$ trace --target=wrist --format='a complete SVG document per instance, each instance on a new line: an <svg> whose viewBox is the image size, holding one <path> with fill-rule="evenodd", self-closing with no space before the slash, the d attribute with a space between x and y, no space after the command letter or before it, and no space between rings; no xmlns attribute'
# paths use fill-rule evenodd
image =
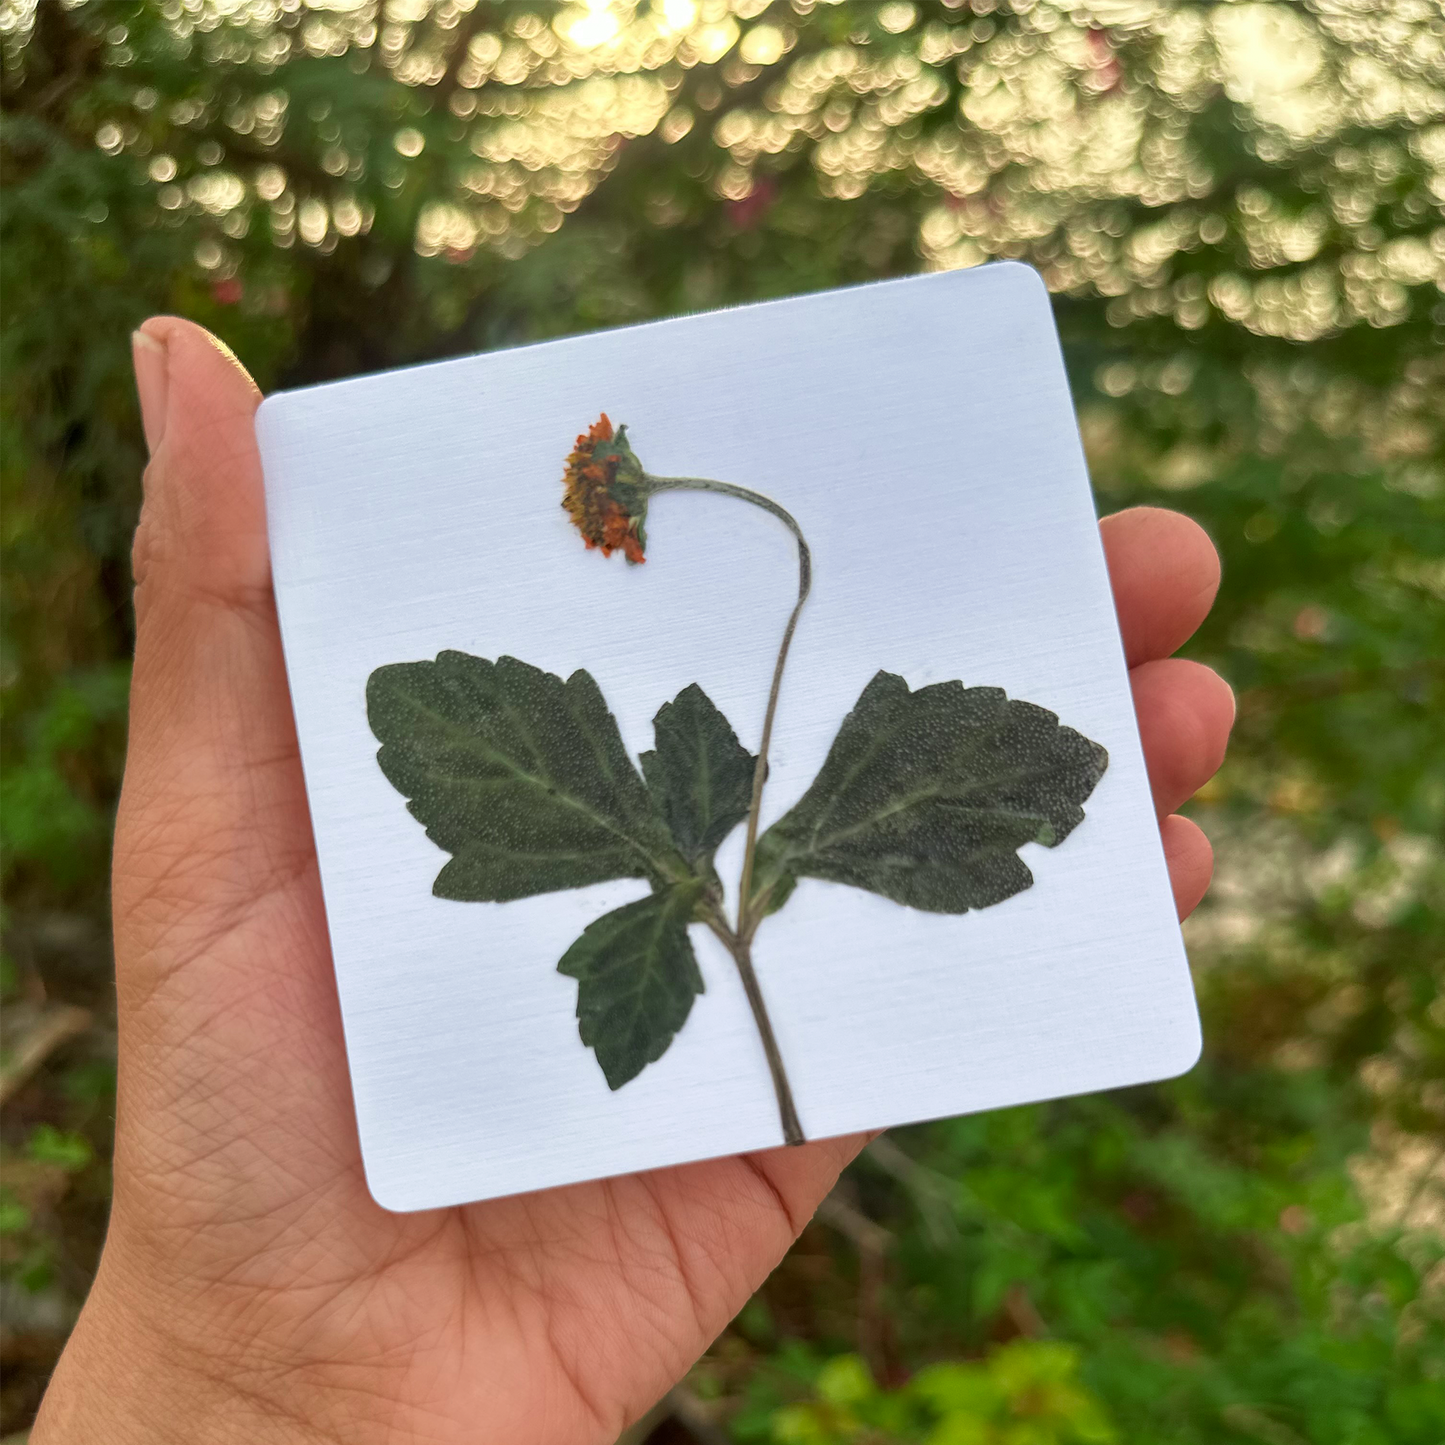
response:
<svg viewBox="0 0 1445 1445"><path fill-rule="evenodd" d="M334 1445L334 1439L308 1426L265 1391L250 1392L243 1388L221 1352L188 1335L182 1324L171 1330L139 1315L126 1301L145 1297L116 1282L104 1262L51 1380L30 1437L31 1445L244 1445Z"/></svg>

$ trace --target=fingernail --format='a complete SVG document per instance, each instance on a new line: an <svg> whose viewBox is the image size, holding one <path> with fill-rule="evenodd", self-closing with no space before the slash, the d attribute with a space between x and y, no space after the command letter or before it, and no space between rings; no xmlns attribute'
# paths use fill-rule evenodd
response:
<svg viewBox="0 0 1445 1445"><path fill-rule="evenodd" d="M136 330L132 336L133 363L144 432L149 452L153 455L161 443L165 430L168 399L168 358L165 343L143 330Z"/></svg>

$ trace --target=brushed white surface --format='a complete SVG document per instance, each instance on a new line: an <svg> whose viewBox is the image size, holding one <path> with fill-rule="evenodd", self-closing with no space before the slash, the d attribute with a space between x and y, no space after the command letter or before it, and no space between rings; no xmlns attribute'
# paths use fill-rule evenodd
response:
<svg viewBox="0 0 1445 1445"><path fill-rule="evenodd" d="M665 1057L615 1094L575 1032L575 985L555 963L589 921L647 889L635 881L493 905L435 900L430 885L445 860L378 769L363 696L371 669L456 648L487 657L509 654L563 675L583 665L596 677L634 754L650 746L652 714L695 680L755 748L774 651L797 584L792 540L773 518L725 497L672 493L653 502L645 566L586 552L560 506L562 463L577 433L606 409L652 472L715 476L765 491L796 514L814 549L816 583L797 635L778 716L763 824L785 812L811 782L844 715L880 666L918 685L957 677L1042 704L1109 749L1111 763L1075 833L1056 849L1024 848L1035 886L998 907L957 917L922 914L856 890L809 880L759 932L754 956L806 1132L813 1138L1155 1079L1187 1069L1199 1052L1197 1015L1151 805L1084 464L1046 293L1029 268L1005 263L640 326L276 395L258 413L278 604L322 876L367 1177L376 1199L394 1210L437 1206L778 1144L782 1135L761 1049L730 959L700 926L692 930L707 989ZM718 858L723 880L736 885L742 828Z"/></svg>

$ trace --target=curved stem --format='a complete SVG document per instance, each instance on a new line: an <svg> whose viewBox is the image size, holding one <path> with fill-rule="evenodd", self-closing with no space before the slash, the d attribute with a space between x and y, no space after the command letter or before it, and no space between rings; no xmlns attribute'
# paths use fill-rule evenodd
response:
<svg viewBox="0 0 1445 1445"><path fill-rule="evenodd" d="M785 1070L751 958L751 941L761 917L751 906L751 891L762 793L768 770L768 755L784 669L801 610L809 595L812 575L810 549L794 516L769 497L750 489L713 479L692 477L648 477L645 481L649 495L668 489L718 493L749 502L781 520L797 541L799 565L798 596L785 627L773 673L753 777L735 930L728 927L719 910L707 921L734 958L764 1049L776 1095L786 1145L797 1145L805 1141Z"/></svg>
<svg viewBox="0 0 1445 1445"><path fill-rule="evenodd" d="M785 628L774 668L755 768L747 823L744 859L739 888L737 935L745 944L750 941L759 920L753 913L750 896L758 830L761 797L767 773L767 760L783 674L799 616L811 590L811 552L795 518L771 498L747 488L711 479L688 477L648 477L649 491L676 490L706 491L735 497L750 502L781 520L794 536L798 545L799 573L798 596Z"/></svg>

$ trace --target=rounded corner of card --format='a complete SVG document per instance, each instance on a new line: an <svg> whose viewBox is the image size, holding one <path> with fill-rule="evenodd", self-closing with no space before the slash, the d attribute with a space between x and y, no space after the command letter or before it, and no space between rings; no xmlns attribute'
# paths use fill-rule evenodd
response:
<svg viewBox="0 0 1445 1445"><path fill-rule="evenodd" d="M301 393L293 390L283 390L266 395L258 405L255 415L255 424L258 441L264 452L267 443L276 438L288 423Z"/></svg>
<svg viewBox="0 0 1445 1445"><path fill-rule="evenodd" d="M1170 1031L1151 1079L1158 1082L1181 1077L1192 1071L1202 1056L1203 1040L1200 1019L1191 997L1191 1005Z"/></svg>
<svg viewBox="0 0 1445 1445"><path fill-rule="evenodd" d="M1051 301L1047 285L1041 273L1034 267L1025 262L1013 259L1000 259L979 270L990 274L997 284L1010 287L1019 293L1021 297L1026 295L1036 301L1042 301L1051 308Z"/></svg>
<svg viewBox="0 0 1445 1445"><path fill-rule="evenodd" d="M410 1177L369 1156L367 1151L363 1150L362 1159L364 1180L370 1197L382 1209L391 1214L406 1214L418 1212L432 1206L427 1200L418 1197L414 1182Z"/></svg>

